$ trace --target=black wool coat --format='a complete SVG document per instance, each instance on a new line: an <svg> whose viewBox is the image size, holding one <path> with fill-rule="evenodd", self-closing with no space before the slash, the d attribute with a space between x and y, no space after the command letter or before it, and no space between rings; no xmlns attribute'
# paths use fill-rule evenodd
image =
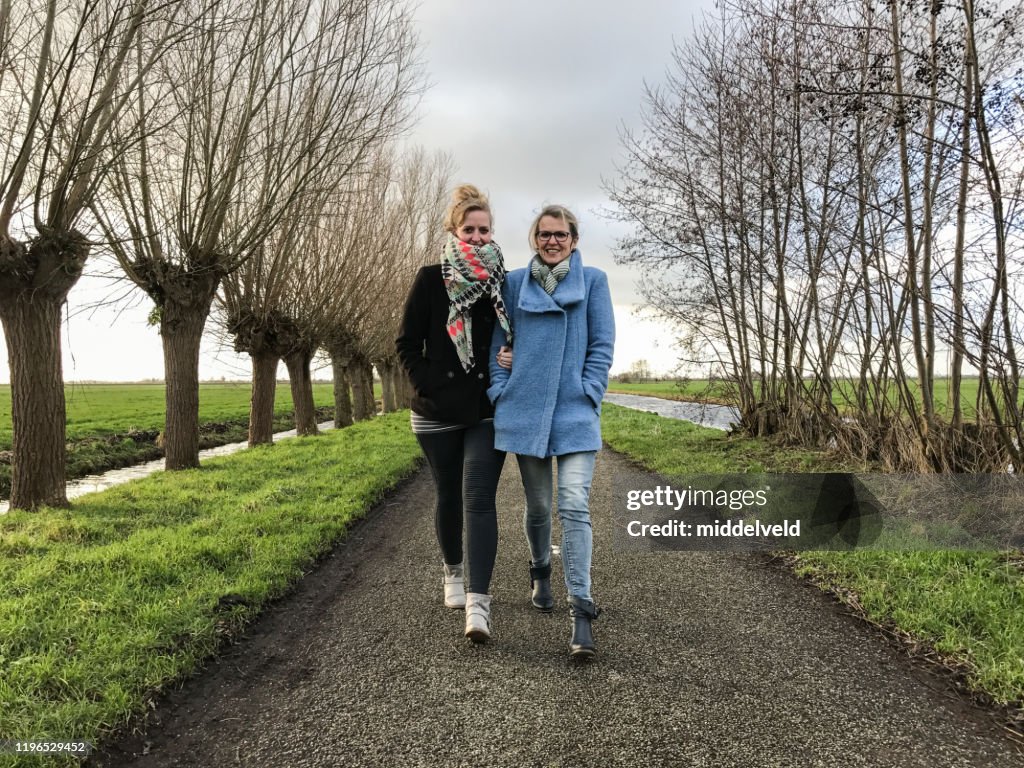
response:
<svg viewBox="0 0 1024 768"><path fill-rule="evenodd" d="M493 417L493 407L486 394L489 383L489 359L491 338L497 318L492 302L486 297L480 299L471 308L474 366L468 373L464 370L446 327L449 310L449 302L442 275L441 264L421 268L416 276L405 304L401 326L396 341L397 353L413 385L412 411L426 418L449 423L472 425L484 419Z"/></svg>

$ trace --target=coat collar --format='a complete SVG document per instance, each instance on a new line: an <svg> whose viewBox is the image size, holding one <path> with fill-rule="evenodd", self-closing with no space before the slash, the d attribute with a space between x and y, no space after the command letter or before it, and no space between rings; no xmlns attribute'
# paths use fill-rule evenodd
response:
<svg viewBox="0 0 1024 768"><path fill-rule="evenodd" d="M585 298L586 291L581 254L575 248L570 256L570 265L569 272L559 284L552 295L547 294L539 284L531 277L529 265L524 271L523 282L518 301L518 308L528 312L542 313L563 311L567 307L580 302Z"/></svg>

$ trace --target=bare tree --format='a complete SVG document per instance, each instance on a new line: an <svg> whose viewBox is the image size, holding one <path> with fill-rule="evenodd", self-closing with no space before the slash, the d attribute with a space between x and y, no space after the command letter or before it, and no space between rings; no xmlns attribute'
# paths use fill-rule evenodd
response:
<svg viewBox="0 0 1024 768"><path fill-rule="evenodd" d="M298 343L297 330L287 311L292 280L292 261L299 258L304 249L304 237L310 228L317 226L316 218L303 210L293 210L283 218L280 224L239 268L224 277L218 295L219 319L232 339L235 351L249 353L252 363L252 386L248 440L250 446L272 442L278 364Z"/></svg>
<svg viewBox="0 0 1024 768"><path fill-rule="evenodd" d="M283 359L288 367L299 435L316 434L316 425L310 373L311 360L320 346L349 350L335 356L336 420L339 426L350 424L355 414L364 419L373 412L372 379L366 368L366 349L382 345L378 338L394 335L389 318L394 314L394 282L404 286L406 257L396 258L395 253L407 253L408 232L436 211L421 211L423 179L429 171L421 149L396 162L391 149L382 146L358 174L350 174L327 188L320 205L312 209L308 206L288 217L259 252L223 281L220 301L225 310L225 321L239 351L248 351L254 357L254 389L249 442L269 442L273 395L270 375L261 375L260 357L270 360L268 370ZM357 406L353 415L348 369L362 363L354 382ZM387 391L393 394L393 383L383 370L382 377Z"/></svg>
<svg viewBox="0 0 1024 768"><path fill-rule="evenodd" d="M139 140L145 109L137 97L158 61L188 33L187 14L194 9L183 3L159 4L138 0L78 0L62 3L51 0L0 1L0 113L2 121L0 164L0 314L8 346L12 395L13 449L12 507L33 508L39 505L65 506L65 407L59 333L62 308L70 290L80 277L92 246L83 217L113 159L129 150Z"/></svg>
<svg viewBox="0 0 1024 768"><path fill-rule="evenodd" d="M97 210L122 268L154 301L159 314L167 380L166 465L169 470L198 465L198 350L205 323L219 282L255 253L291 210L314 202L327 181L339 178L339 169L359 169L368 149L398 131L407 116L410 96L419 84L408 11L394 0L332 0L298 5L282 0L226 1L202 17L195 45L177 50L177 58L166 68L160 90L140 93L138 101L157 100L171 111L166 117L155 108L145 122L145 137L133 152L122 155L105 201Z"/></svg>
<svg viewBox="0 0 1024 768"><path fill-rule="evenodd" d="M309 234L309 243L291 276L290 300L286 313L291 320L302 343L294 345L285 357L296 408L296 424L300 434L313 434L316 430L312 393L310 367L317 349L347 336L354 340L354 330L376 311L381 298L376 279L391 229L384 203L391 177L390 151L382 146L375 154L365 173L350 183L349 188L334 198L326 209L320 226ZM334 364L335 377L335 396L336 426L351 424L352 413L345 413L348 390L347 370L340 371ZM356 382L357 392L364 379Z"/></svg>
<svg viewBox="0 0 1024 768"><path fill-rule="evenodd" d="M377 368L382 383L384 411L390 411L409 401L404 375L395 363L394 342L405 297L418 267L439 258L443 235L441 220L451 173L451 158L443 153L429 157L421 148L413 148L394 160L377 176L386 183L371 195L362 216L350 219L359 234L354 238L375 255L371 260L360 254L359 263L369 270L357 280L349 268L338 273L354 276L349 280L336 280L328 317L324 321L327 331L323 344L332 360L335 380L336 420L340 425L369 418L376 412L373 391L373 366ZM379 227L381 219L387 222L387 228Z"/></svg>
<svg viewBox="0 0 1024 768"><path fill-rule="evenodd" d="M859 456L884 460L895 468L925 470L997 469L1021 462L1019 371L1016 349L1021 329L1020 270L1009 242L1019 242L1021 100L1010 97L1023 63L1013 4L915 5L762 0L727 0L688 43L679 46L667 87L648 92L644 132L622 137L631 159L610 189L619 217L635 224L635 235L622 241L619 259L652 267L645 289L650 302L679 325L695 355L734 384L745 430L819 444L835 440ZM973 424L966 424L960 408L960 379L965 361L972 365L980 384ZM950 354L953 382L952 419L940 409L936 379L939 354Z"/></svg>
<svg viewBox="0 0 1024 768"><path fill-rule="evenodd" d="M372 334L363 334L363 346L366 356L376 368L382 382L382 410L387 413L398 409L400 395L406 390L404 370L398 361L395 343L406 295L419 266L439 260L444 238L441 222L451 181L452 159L442 152L429 158L422 148L414 148L400 158L387 203L388 218L394 224L388 246L388 272L381 276L381 300Z"/></svg>

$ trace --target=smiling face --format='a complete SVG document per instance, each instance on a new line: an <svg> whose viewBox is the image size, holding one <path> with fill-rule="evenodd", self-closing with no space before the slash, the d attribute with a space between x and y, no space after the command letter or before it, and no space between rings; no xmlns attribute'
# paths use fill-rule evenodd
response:
<svg viewBox="0 0 1024 768"><path fill-rule="evenodd" d="M568 258L571 254L576 245L578 238L573 236L571 225L564 218L550 215L544 215L539 220L534 230L533 245L542 261L549 267L554 266Z"/></svg>
<svg viewBox="0 0 1024 768"><path fill-rule="evenodd" d="M454 233L459 239L471 245L478 246L490 243L493 235L490 214L482 210L473 210L466 213L462 222L456 229Z"/></svg>

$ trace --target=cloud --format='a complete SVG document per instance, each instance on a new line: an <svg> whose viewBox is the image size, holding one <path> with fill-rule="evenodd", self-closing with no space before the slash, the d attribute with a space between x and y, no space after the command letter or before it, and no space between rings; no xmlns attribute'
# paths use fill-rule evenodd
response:
<svg viewBox="0 0 1024 768"><path fill-rule="evenodd" d="M596 214L612 205L602 189L602 179L614 179L617 160L621 159L620 128L639 126L645 84L663 82L675 41L689 35L695 17L713 4L646 0L642 3L564 1L471 4L455 0L442 0L423 4L415 12L433 87L424 97L421 119L408 141L452 153L458 168L457 180L475 183L489 193L496 218L496 233L513 267L529 259L526 241L528 226L541 206L555 201L569 206L581 219L581 249L587 263L608 271L615 301L632 304L641 300L635 288L636 270L615 264L611 255L618 239L629 230Z"/></svg>

